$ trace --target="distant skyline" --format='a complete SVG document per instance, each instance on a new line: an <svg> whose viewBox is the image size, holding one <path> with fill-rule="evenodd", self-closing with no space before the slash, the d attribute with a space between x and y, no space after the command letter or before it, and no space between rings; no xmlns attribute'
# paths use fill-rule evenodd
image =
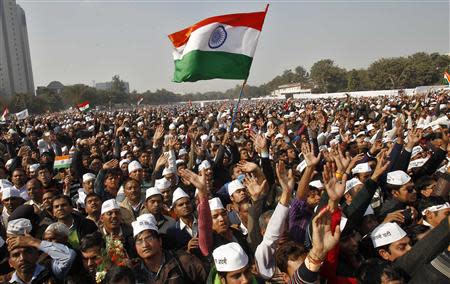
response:
<svg viewBox="0 0 450 284"><path fill-rule="evenodd" d="M449 1L261 1L85 1L17 0L18 4L25 10L35 86L44 86L55 80L67 85L78 83L92 85L92 81L99 82L110 81L115 73L130 84L130 90L144 91L164 88L178 93L216 91L223 91L243 82L235 80L217 80L178 84L171 82L173 71L172 48L167 35L191 25L205 18L223 14L258 11L263 10L266 3L271 3L258 45L248 81L249 85L259 85L268 81L285 70L301 65L309 70L312 64L321 59L332 59L338 65L347 69L358 68L367 68L370 63L382 57L406 56L420 51L450 53L450 10Z"/></svg>

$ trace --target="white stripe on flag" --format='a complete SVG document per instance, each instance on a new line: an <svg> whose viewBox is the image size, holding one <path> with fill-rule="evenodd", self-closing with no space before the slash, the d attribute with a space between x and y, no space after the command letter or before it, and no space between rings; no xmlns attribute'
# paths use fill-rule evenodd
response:
<svg viewBox="0 0 450 284"><path fill-rule="evenodd" d="M173 54L174 60L182 59L183 56L193 50L212 51L225 52L246 55L250 57L253 57L257 44L260 33L258 30L243 26L234 27L216 22L202 27L192 32L188 41L185 45L179 47L174 49ZM210 48L208 44L209 42L210 36L214 29L220 25L222 25L227 33L227 37L222 46L214 49Z"/></svg>

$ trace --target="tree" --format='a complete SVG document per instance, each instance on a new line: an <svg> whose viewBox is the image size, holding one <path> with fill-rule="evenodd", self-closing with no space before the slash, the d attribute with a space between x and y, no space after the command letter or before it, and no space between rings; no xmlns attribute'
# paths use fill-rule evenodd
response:
<svg viewBox="0 0 450 284"><path fill-rule="evenodd" d="M406 75L405 71L408 64L408 59L401 57L395 58L383 58L374 62L369 66L368 70L369 76L371 80L371 87L376 90L385 89L391 89L404 88Z"/></svg>
<svg viewBox="0 0 450 284"><path fill-rule="evenodd" d="M345 90L347 86L346 70L335 65L333 61L329 59L325 59L317 62L311 67L311 71L310 76L314 84L314 88L316 92L335 92Z"/></svg>
<svg viewBox="0 0 450 284"><path fill-rule="evenodd" d="M368 90L370 85L370 82L368 76L367 71L363 69L355 70L357 69L353 69L347 73L347 91L361 91Z"/></svg>
<svg viewBox="0 0 450 284"><path fill-rule="evenodd" d="M112 78L112 82L111 91L114 92L122 93L126 93L126 89L124 81L120 80L120 79L119 75L114 75Z"/></svg>

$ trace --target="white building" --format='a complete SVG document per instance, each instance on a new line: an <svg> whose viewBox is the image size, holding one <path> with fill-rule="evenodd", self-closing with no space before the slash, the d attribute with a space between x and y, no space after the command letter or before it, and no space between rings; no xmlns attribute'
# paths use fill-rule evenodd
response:
<svg viewBox="0 0 450 284"><path fill-rule="evenodd" d="M9 96L18 93L28 93L35 94L32 70L27 28L24 10L17 4L15 0L0 0L0 96Z"/></svg>
<svg viewBox="0 0 450 284"><path fill-rule="evenodd" d="M278 86L278 88L271 93L271 96L278 97L282 96L283 97L287 98L291 97L296 98L296 95L309 94L311 94L311 89L302 89L302 87L300 83L294 83L292 84L287 84Z"/></svg>
<svg viewBox="0 0 450 284"><path fill-rule="evenodd" d="M98 90L111 90L113 82L105 82L103 83L97 83L95 84L95 88ZM124 84L125 89L125 93L129 94L129 83L127 82L123 82Z"/></svg>

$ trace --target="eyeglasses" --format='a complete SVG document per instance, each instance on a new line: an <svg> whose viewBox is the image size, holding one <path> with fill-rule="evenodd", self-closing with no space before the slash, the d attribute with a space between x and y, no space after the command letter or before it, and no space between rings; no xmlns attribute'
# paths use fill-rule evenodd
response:
<svg viewBox="0 0 450 284"><path fill-rule="evenodd" d="M157 237L153 235L150 235L146 236L142 238L136 239L135 244L139 245L143 245L145 243L149 243L157 239Z"/></svg>

